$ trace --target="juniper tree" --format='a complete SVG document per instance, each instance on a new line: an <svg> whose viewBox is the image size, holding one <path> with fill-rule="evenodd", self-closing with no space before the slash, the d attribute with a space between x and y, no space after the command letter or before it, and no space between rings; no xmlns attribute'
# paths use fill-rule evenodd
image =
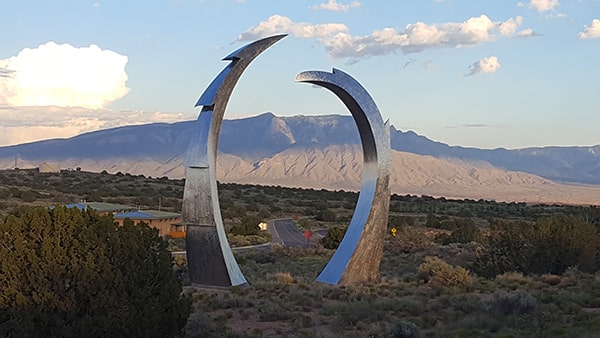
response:
<svg viewBox="0 0 600 338"><path fill-rule="evenodd" d="M135 225L130 221L119 227L110 216L101 216L92 210L80 211L74 208L57 207L51 210L44 208L29 209L17 215L9 215L0 222L0 336L13 337L146 337L151 336L170 337L180 335L189 313L189 300L181 295L181 285L173 275L170 256L166 242L159 237L157 230L145 224Z"/></svg>

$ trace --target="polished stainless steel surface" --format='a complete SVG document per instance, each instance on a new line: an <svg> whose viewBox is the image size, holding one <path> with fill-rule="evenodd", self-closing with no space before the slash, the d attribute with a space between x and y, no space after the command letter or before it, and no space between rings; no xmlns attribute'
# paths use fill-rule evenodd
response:
<svg viewBox="0 0 600 338"><path fill-rule="evenodd" d="M375 102L362 85L349 75L335 68L331 73L319 71L307 71L296 75L296 81L312 83L328 89L338 96L350 111L358 127L362 145L364 162L362 182L358 202L346 234L332 258L316 279L321 282L346 285L372 281L378 278L379 267L383 254L383 242L387 226L390 196L389 190L390 154L390 128L389 121L384 123Z"/></svg>
<svg viewBox="0 0 600 338"><path fill-rule="evenodd" d="M186 227L186 245L188 265L191 282L197 285L228 286L243 285L247 282L236 261L229 246L222 220L217 191L216 169L217 146L224 113L231 94L239 78L248 65L262 52L286 35L278 35L259 40L242 47L223 59L231 61L215 78L197 101L196 106L202 106L196 125L197 134L190 142L185 157L186 177L182 209L182 217Z"/></svg>

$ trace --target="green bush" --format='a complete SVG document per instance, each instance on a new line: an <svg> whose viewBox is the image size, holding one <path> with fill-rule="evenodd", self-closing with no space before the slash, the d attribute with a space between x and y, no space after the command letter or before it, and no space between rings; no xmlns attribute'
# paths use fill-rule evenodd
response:
<svg viewBox="0 0 600 338"><path fill-rule="evenodd" d="M92 210L80 211L75 208L56 207L52 210L44 208L26 209L19 215L9 215L0 222L0 287L0 336L7 337L137 337L154 336L171 337L179 335L185 325L189 312L189 300L181 295L181 285L173 274L170 253L167 249L167 243L158 236L158 230L145 224L135 225L128 221L120 228L110 216L100 216Z"/></svg>
<svg viewBox="0 0 600 338"><path fill-rule="evenodd" d="M435 241L443 245L446 245L452 243L462 243L481 242L483 238L481 230L477 227L471 219L463 219L451 233L450 235L445 233L441 232L436 236Z"/></svg>
<svg viewBox="0 0 600 338"><path fill-rule="evenodd" d="M316 220L328 222L332 222L336 220L336 215L334 211L330 209L325 209L318 212L315 217Z"/></svg>
<svg viewBox="0 0 600 338"><path fill-rule="evenodd" d="M490 313L501 316L516 315L521 315L533 313L538 307L537 299L523 291L517 291L513 292L505 292L495 293L492 301L488 304Z"/></svg>
<svg viewBox="0 0 600 338"><path fill-rule="evenodd" d="M431 237L425 232L417 230L411 227L403 227L398 230L394 239L390 241L390 245L393 250L405 253L410 253L420 251L429 248L434 244Z"/></svg>
<svg viewBox="0 0 600 338"><path fill-rule="evenodd" d="M320 240L320 244L324 247L328 249L337 249L343 238L346 232L347 227L341 227L335 226L330 228L325 236Z"/></svg>
<svg viewBox="0 0 600 338"><path fill-rule="evenodd" d="M245 215L241 220L241 224L233 226L230 231L233 235L240 235L244 236L251 235L258 235L260 232L259 224L262 222L262 219L256 216L249 215Z"/></svg>
<svg viewBox="0 0 600 338"><path fill-rule="evenodd" d="M536 223L516 222L507 222L496 225L488 238L488 244L485 250L477 259L474 265L474 271L482 276L491 277L510 271L521 272L525 274L553 274L560 275L570 267L576 267L582 271L592 273L598 271L600 255L600 236L594 226L577 217L565 216L554 216L538 220Z"/></svg>
<svg viewBox="0 0 600 338"><path fill-rule="evenodd" d="M405 320L400 320L390 331L388 336L394 338L416 338L421 337L421 335L419 327L413 323Z"/></svg>

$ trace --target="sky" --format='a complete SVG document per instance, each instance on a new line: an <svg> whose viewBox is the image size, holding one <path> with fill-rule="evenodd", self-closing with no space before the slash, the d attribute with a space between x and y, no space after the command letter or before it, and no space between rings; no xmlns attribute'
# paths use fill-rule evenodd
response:
<svg viewBox="0 0 600 338"><path fill-rule="evenodd" d="M340 69L356 78L372 96L385 120L389 119L396 129L415 132L436 141L466 147L511 149L541 146L592 146L600 143L600 0L364 0L148 0L143 2L111 0L3 0L0 19L0 147L52 138L64 138L87 132L126 125L195 120L200 109L194 106L199 96L227 63L223 58L236 49L259 38L284 33L290 34L265 51L248 67L235 88L225 114L225 119L238 119L271 112L278 116L350 114L340 100L327 90L293 80L300 71Z"/></svg>

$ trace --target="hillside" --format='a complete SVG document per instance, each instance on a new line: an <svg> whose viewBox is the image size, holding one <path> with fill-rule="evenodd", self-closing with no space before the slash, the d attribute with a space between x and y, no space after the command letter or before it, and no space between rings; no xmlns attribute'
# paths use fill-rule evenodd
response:
<svg viewBox="0 0 600 338"><path fill-rule="evenodd" d="M462 199L466 198L505 201L586 204L598 204L600 200L600 186L559 184L535 175L498 169L485 162L467 162L455 159L440 159L430 156L418 155L404 152L392 151L391 160L391 176L390 185L392 193L403 194L424 195ZM254 162L229 154L219 154L217 175L220 182L249 184L274 185L320 189L357 191L360 185L362 166L362 154L359 146L330 146L323 148L301 149L290 149ZM81 168L88 171L126 172L156 177L184 178L183 158L179 156L164 163L149 159L131 160L87 160L68 159L61 163L62 167ZM34 163L22 162L27 167L35 167ZM5 160L0 165L7 165Z"/></svg>
<svg viewBox="0 0 600 338"><path fill-rule="evenodd" d="M499 149L490 150L447 146L411 132L399 131L392 127L392 169L391 186L393 192L458 198L491 199L506 201L520 201L598 204L600 199L600 186L600 146L588 147L554 147L513 150ZM219 146L219 180L230 182L333 189L357 190L359 185L362 160L357 129L351 116L306 116L280 117L267 113L250 118L224 121ZM151 176L179 178L183 177L182 157L194 128L192 120L173 124L155 124L122 127L83 134L72 138L51 140L0 148L0 168L13 168L16 154L19 168L36 167L43 162L57 163L63 168L80 168L91 171L126 172Z"/></svg>

